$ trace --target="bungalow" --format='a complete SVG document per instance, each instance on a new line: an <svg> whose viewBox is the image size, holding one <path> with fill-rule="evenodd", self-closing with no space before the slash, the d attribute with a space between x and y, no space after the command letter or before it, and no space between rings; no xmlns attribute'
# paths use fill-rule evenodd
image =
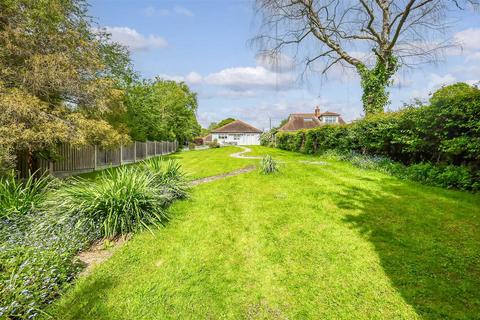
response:
<svg viewBox="0 0 480 320"><path fill-rule="evenodd" d="M240 120L236 120L212 131L211 134L212 135L211 139L216 140L223 145L227 144L238 145L260 145L260 135L262 131Z"/></svg>
<svg viewBox="0 0 480 320"><path fill-rule="evenodd" d="M345 122L342 118L340 114L333 112L327 111L322 113L317 105L315 109L314 113L292 113L289 117L287 123L280 127L278 131L291 132L303 129L309 129L317 127L322 125L329 124L344 124Z"/></svg>

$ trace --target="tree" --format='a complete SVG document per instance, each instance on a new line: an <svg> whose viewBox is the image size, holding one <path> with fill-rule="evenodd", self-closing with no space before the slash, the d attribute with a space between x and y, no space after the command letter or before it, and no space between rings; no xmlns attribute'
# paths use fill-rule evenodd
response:
<svg viewBox="0 0 480 320"><path fill-rule="evenodd" d="M135 82L132 86L128 88L125 103L126 107L126 111L114 121L118 124L122 122L133 139L142 141L149 140L170 140L175 139L182 143L190 140L199 134L201 128L196 119L197 103L196 94L191 92L186 83L159 79L152 80L154 81L144 80Z"/></svg>
<svg viewBox="0 0 480 320"><path fill-rule="evenodd" d="M230 117L225 119L224 119L217 123L215 122L213 122L209 125L208 130L211 131L221 127L234 121L235 121L235 119Z"/></svg>
<svg viewBox="0 0 480 320"><path fill-rule="evenodd" d="M366 115L382 112L388 103L389 97L387 90L392 81L392 77L400 67L435 60L439 52L452 44L445 39L446 13L452 7L462 8L461 5L478 5L476 0L351 0L257 0L256 3L262 19L259 35L253 41L260 46L261 53L276 60L281 52L292 49L308 70L320 70L323 75L336 65L353 67L360 76L363 93L362 99L364 111ZM297 52L305 53L303 58Z"/></svg>
<svg viewBox="0 0 480 320"><path fill-rule="evenodd" d="M14 151L42 152L60 143L82 144L97 143L107 146L117 144L125 138L103 120L104 115L120 105L123 99L123 91L119 83L117 73L129 63L128 53L118 45L109 43L107 35L101 32L94 33L93 23L87 14L87 4L82 0L49 0L41 1L19 0L0 1L0 115L0 147Z"/></svg>

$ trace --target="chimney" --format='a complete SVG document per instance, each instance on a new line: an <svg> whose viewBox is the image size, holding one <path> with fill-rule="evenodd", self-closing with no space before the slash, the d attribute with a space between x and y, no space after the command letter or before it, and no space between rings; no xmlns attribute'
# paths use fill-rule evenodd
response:
<svg viewBox="0 0 480 320"><path fill-rule="evenodd" d="M321 113L320 111L320 107L318 105L315 109L315 114L314 112L315 116L315 117L319 118Z"/></svg>

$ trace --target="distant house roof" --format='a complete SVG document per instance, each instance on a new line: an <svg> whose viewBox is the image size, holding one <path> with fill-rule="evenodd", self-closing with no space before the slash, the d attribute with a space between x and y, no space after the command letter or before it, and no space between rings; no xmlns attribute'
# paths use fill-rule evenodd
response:
<svg viewBox="0 0 480 320"><path fill-rule="evenodd" d="M340 114L333 112L328 111L321 113L320 116L340 116Z"/></svg>
<svg viewBox="0 0 480 320"><path fill-rule="evenodd" d="M283 131L295 131L303 129L309 129L317 127L321 125L321 123L317 117L313 114L308 114L304 113L304 114L297 113L295 114L291 114L288 121L278 130Z"/></svg>
<svg viewBox="0 0 480 320"><path fill-rule="evenodd" d="M319 119L323 116L338 116L338 124L345 124L345 122L341 116L337 113L328 111L321 113L319 112L319 108L317 108L315 113L294 113L290 114L288 121L283 126L279 128L279 131L295 131L303 129L309 129L324 125L326 124Z"/></svg>
<svg viewBox="0 0 480 320"><path fill-rule="evenodd" d="M212 133L262 133L262 131L240 120L236 120L223 126L212 131Z"/></svg>
<svg viewBox="0 0 480 320"><path fill-rule="evenodd" d="M213 135L209 134L204 137L203 138L204 142L212 142L212 136Z"/></svg>

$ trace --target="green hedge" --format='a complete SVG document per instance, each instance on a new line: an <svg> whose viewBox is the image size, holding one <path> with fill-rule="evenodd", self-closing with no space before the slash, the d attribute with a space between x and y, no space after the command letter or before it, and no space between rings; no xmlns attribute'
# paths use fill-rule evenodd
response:
<svg viewBox="0 0 480 320"><path fill-rule="evenodd" d="M355 152L367 155L384 156L407 165L427 163L439 166L461 166L473 175L476 180L480 169L480 89L462 83L458 83L443 88L434 93L428 105L407 106L399 111L373 115L347 125L327 125L313 129L289 133L279 132L276 137L277 147L286 150L315 154L330 150L336 150L342 152Z"/></svg>

